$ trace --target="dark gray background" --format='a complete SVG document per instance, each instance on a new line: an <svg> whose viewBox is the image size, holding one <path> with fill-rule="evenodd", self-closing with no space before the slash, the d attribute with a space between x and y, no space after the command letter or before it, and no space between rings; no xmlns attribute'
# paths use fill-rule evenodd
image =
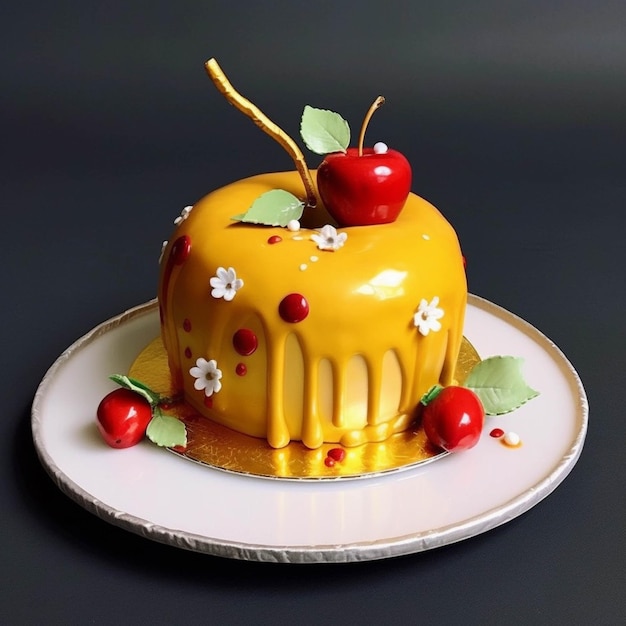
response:
<svg viewBox="0 0 626 626"><path fill-rule="evenodd" d="M433 2L153 2L19 2L0 9L2 256L3 265L2 340L3 405L0 498L2 504L0 621L7 623L411 623L525 623L620 624L626 622L624 370L626 293L624 280L626 89L626 7L625 2L453 0ZM179 210L217 186L254 173L292 168L287 154L221 98L204 73L203 62L215 55L236 86L294 137L304 103L340 111L356 127L375 95L384 93L388 103L374 118L367 137L401 148L414 166L414 190L436 204L456 226L468 261L470 290L524 317L557 343L579 371L591 400L590 429L582 457L570 476L552 495L523 516L487 534L436 551L381 562L336 566L281 566L221 560L152 543L94 518L60 493L38 464L30 436L30 402L46 369L67 346L99 322L155 296L158 252Z"/></svg>

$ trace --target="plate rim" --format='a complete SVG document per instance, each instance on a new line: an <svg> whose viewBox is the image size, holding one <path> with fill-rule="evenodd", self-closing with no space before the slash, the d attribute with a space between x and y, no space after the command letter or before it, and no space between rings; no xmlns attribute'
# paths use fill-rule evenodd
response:
<svg viewBox="0 0 626 626"><path fill-rule="evenodd" d="M336 545L300 545L280 546L265 544L255 544L213 537L169 528L112 507L82 488L61 470L46 448L42 432L42 403L58 372L73 354L110 331L139 316L152 314L158 303L156 298L133 307L100 323L70 345L50 366L37 388L31 408L31 431L38 458L51 479L64 494L91 513L107 522L156 542L215 556L263 562L303 563L332 563L377 560L421 552L457 542L483 533L507 522L527 511L553 492L570 473L581 454L588 428L589 404L582 382L575 368L556 344L534 326L515 314L492 302L474 294L468 294L468 304L502 319L530 337L557 360L575 386L577 393L576 414L580 421L580 427L571 445L550 473L528 490L500 505L482 512L463 521L424 531L372 541L361 541Z"/></svg>

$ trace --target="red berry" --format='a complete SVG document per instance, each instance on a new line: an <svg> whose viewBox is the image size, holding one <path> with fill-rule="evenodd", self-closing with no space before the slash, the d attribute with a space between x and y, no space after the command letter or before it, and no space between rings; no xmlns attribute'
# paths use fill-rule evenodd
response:
<svg viewBox="0 0 626 626"><path fill-rule="evenodd" d="M450 452L468 449L476 445L481 435L485 415L483 406L477 395L469 389L456 386L450 386L441 390L441 392L424 407L422 414L422 423L426 434L431 443Z"/></svg>
<svg viewBox="0 0 626 626"><path fill-rule="evenodd" d="M327 456L324 461L325 465L330 468L334 466L336 462L335 461L332 457L328 456Z"/></svg>
<svg viewBox="0 0 626 626"><path fill-rule="evenodd" d="M103 398L97 409L97 424L100 432L104 439L113 448L125 448L135 445L144 437L148 424L152 417L152 409L150 404L147 400L137 393L125 388L121 388L113 391Z"/></svg>

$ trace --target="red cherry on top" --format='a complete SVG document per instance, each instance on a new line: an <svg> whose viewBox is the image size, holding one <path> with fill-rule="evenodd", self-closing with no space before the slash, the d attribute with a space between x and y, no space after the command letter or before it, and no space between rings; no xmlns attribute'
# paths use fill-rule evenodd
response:
<svg viewBox="0 0 626 626"><path fill-rule="evenodd" d="M327 210L340 226L352 226L390 223L396 220L406 201L411 188L412 176L410 164L400 152L393 150L382 152L375 152L373 148L366 148L360 156L357 148L348 148L346 153L337 152L327 155L317 170L317 182L320 196Z"/></svg>

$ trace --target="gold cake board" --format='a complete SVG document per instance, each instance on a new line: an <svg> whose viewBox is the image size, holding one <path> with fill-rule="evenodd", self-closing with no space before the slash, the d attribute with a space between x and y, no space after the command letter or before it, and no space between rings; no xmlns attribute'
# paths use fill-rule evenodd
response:
<svg viewBox="0 0 626 626"><path fill-rule="evenodd" d="M176 416L184 422L187 430L187 445L185 449L170 449L175 453L188 459L220 470L265 478L305 480L325 480L367 477L413 467L430 462L448 454L432 445L419 425L404 432L396 434L383 442L368 443L352 448L343 448L345 457L331 466L326 462L330 450L342 447L337 444L325 444L313 451L296 441L281 449L271 448L266 440L241 434L200 415L183 400L171 404L164 412ZM176 392L173 388L167 362L167 355L159 336L146 346L133 363L128 374L165 397L173 397ZM456 367L456 380L461 383L480 358L472 344L464 337Z"/></svg>

